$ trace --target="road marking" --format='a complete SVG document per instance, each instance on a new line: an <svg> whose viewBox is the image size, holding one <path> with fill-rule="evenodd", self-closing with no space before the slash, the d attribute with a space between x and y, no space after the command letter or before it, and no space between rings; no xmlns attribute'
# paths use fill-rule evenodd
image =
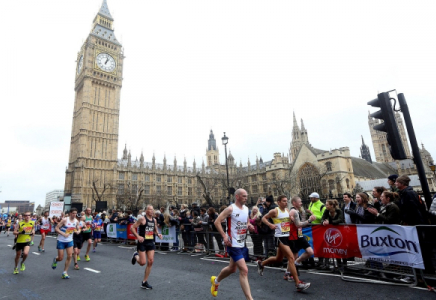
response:
<svg viewBox="0 0 436 300"><path fill-rule="evenodd" d="M31 252L36 255L40 255L40 253L35 252Z"/></svg>
<svg viewBox="0 0 436 300"><path fill-rule="evenodd" d="M90 271L96 273L101 273L101 271L96 270L88 268L84 268L85 270Z"/></svg>
<svg viewBox="0 0 436 300"><path fill-rule="evenodd" d="M134 247L118 246L119 248L126 249L134 249Z"/></svg>
<svg viewBox="0 0 436 300"><path fill-rule="evenodd" d="M6 246L12 247L12 245L8 245Z"/></svg>

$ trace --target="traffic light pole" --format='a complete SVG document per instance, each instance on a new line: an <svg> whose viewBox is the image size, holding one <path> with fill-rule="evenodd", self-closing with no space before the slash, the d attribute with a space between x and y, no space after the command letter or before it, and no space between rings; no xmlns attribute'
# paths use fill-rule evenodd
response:
<svg viewBox="0 0 436 300"><path fill-rule="evenodd" d="M417 168L418 174L423 192L427 208L431 208L430 207L432 200L426 176L424 167L417 142L412 122L409 111L408 106L403 93L398 94L398 99L404 119L408 134L411 145L414 161Z"/></svg>

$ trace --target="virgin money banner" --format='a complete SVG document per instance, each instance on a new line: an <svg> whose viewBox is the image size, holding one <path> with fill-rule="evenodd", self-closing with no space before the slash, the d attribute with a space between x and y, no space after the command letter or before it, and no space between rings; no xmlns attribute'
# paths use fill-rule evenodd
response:
<svg viewBox="0 0 436 300"><path fill-rule="evenodd" d="M164 243L175 243L176 241L176 231L175 226L168 227L165 225L161 228L162 227L158 227L158 232L163 235L161 240L156 234L155 238L155 242Z"/></svg>
<svg viewBox="0 0 436 300"><path fill-rule="evenodd" d="M363 258L397 265L401 265L420 269L424 269L424 265L416 228L412 226L388 225L359 225L357 228L358 240L361 254Z"/></svg>
<svg viewBox="0 0 436 300"><path fill-rule="evenodd" d="M342 258L361 257L357 236L356 226L334 226L330 225L326 226L319 225L317 226L312 226L313 248L315 257L332 258Z"/></svg>
<svg viewBox="0 0 436 300"><path fill-rule="evenodd" d="M115 223L109 223L107 226L106 230L107 232L107 237L110 238L117 238L117 224Z"/></svg>

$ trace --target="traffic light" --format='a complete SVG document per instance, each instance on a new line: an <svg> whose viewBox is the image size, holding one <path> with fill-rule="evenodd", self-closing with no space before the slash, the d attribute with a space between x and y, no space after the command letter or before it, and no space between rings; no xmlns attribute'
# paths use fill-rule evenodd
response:
<svg viewBox="0 0 436 300"><path fill-rule="evenodd" d="M378 131L386 132L387 136L387 141L389 145L389 149L392 157L397 160L406 159L407 157L402 143L397 124L395 118L394 112L391 105L389 94L387 92L378 94L378 98L368 102L367 104L376 107L380 107L380 110L369 115L374 118L383 120L384 122L374 126L374 129Z"/></svg>

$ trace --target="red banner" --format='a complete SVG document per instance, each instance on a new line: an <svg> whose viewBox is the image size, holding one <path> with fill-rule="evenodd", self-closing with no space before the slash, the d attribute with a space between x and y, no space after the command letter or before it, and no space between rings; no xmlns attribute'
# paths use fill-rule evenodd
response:
<svg viewBox="0 0 436 300"><path fill-rule="evenodd" d="M356 226L355 225L347 226L330 226L332 225L325 226L320 225L316 226L312 226L314 257L335 258L342 258L361 257L361 255L358 242Z"/></svg>
<svg viewBox="0 0 436 300"><path fill-rule="evenodd" d="M131 228L133 224L128 224L127 227L127 238L130 240L136 240L136 238L134 234L132 233L131 232Z"/></svg>

